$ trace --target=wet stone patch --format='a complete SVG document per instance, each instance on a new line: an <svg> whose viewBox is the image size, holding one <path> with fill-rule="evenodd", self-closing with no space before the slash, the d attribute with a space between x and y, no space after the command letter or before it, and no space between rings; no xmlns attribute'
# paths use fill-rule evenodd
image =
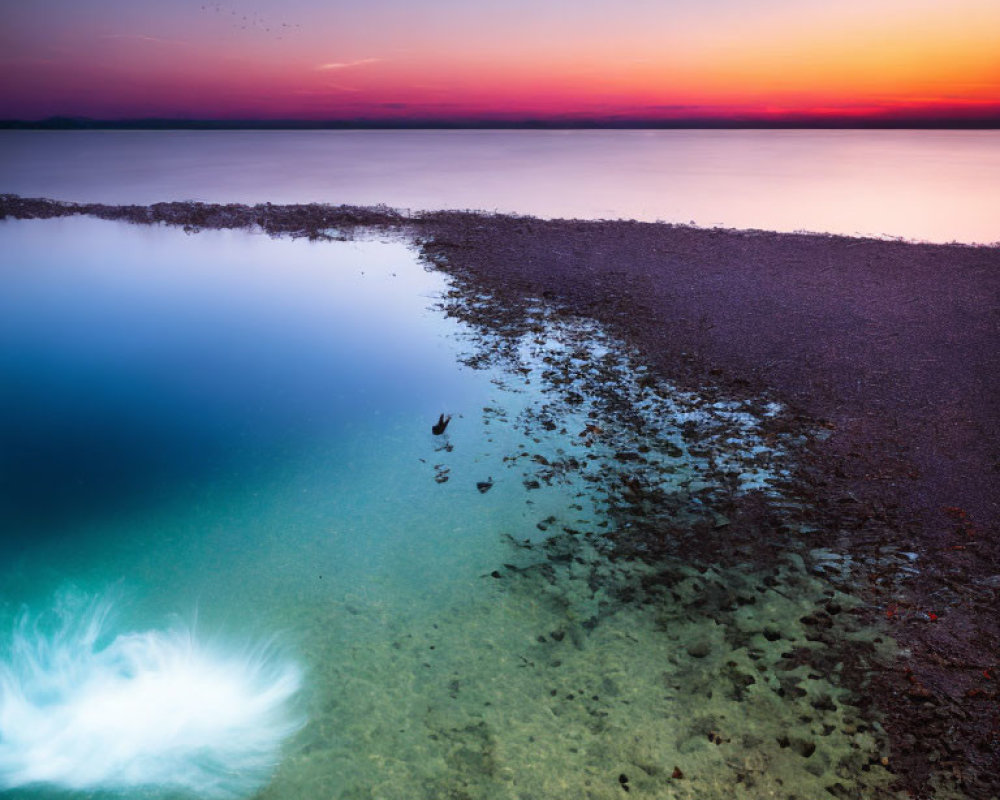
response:
<svg viewBox="0 0 1000 800"><path fill-rule="evenodd" d="M315 687L310 723L263 797L328 795L346 798L740 798L895 797L888 739L863 694L866 670L893 657L894 643L867 625L865 610L850 591L843 560L813 547L808 534L809 506L789 490L799 427L783 422L783 409L771 401L678 392L643 369L632 354L591 322L563 315L541 301L520 308L454 283L442 310L466 323L464 364L490 374L496 393L475 415L467 411L434 437L434 458L421 466L430 487L466 482L465 491L524 505L525 514L499 532L504 542L496 563L475 577L468 598L429 617L383 602L377 593L346 596L336 604L298 609L309 626L339 632L314 642ZM493 474L464 474L449 426L478 422ZM752 528L743 516L746 505L766 507L769 526Z"/></svg>
<svg viewBox="0 0 1000 800"><path fill-rule="evenodd" d="M474 368L503 370L504 378L495 382L502 390L540 393L544 400L521 408L512 423L523 433L526 449L504 456L509 468L519 470L527 488L574 480L581 481L602 511L617 522L606 538L620 550L643 547L640 531L651 526L723 530L731 523L725 512L747 493L759 493L785 509L802 506L782 496L782 488L790 482L786 453L795 436L780 430L781 405L765 399L730 400L707 393L680 392L652 375L621 344L612 340L592 321L564 316L540 302L514 312L495 297L454 288L442 305L446 314L461 319L474 331L464 363ZM509 422L509 411L488 407L483 409L483 423ZM559 441L555 459L537 449L547 440Z"/></svg>
<svg viewBox="0 0 1000 800"><path fill-rule="evenodd" d="M885 734L841 683L843 642L874 660L887 645L860 624L855 601L812 574L799 557L780 557L770 569L696 568L675 559L651 563L609 559L595 536L562 533L532 545L514 544L497 577L484 576L477 601L446 609L433 620L400 617L374 600L350 597L351 614L337 606L324 610L330 625L350 626L351 657L333 651L314 653L321 684L337 687L322 713L313 716L297 754L284 766L266 797L280 797L295 788L353 798L458 797L480 798L567 797L614 798L627 791L637 796L672 798L743 798L890 797Z"/></svg>
<svg viewBox="0 0 1000 800"><path fill-rule="evenodd" d="M764 572L733 568L698 569L671 558L656 565L606 561L598 548L584 538L563 536L539 546L543 560L510 571L512 592L544 596L566 621L561 629L539 637L540 647L558 651L563 657L532 660L561 670L551 701L555 713L609 739L602 747L611 747L633 786L654 796L675 797L759 796L814 797L823 792L842 797L889 795L888 753L884 731L856 705L856 699L841 683L844 666L839 653L846 643L870 660L887 656L892 646L863 626L856 613L857 602L810 574L800 558L788 555ZM566 667L600 647L621 647L620 657L605 656L608 668L599 681L578 677Z"/></svg>
<svg viewBox="0 0 1000 800"><path fill-rule="evenodd" d="M860 693L866 670L893 657L893 641L866 625L860 602L848 593L849 571L834 571L836 556L809 548L808 505L788 491L799 427L782 423L782 407L766 398L731 400L717 395L678 392L636 364L633 355L590 321L565 316L541 301L515 308L486 293L462 288L460 282L441 305L470 326L467 366L500 371L494 381L507 398L530 393L541 400L482 408L483 430L521 434L502 461L526 490L526 504L544 487L563 486L572 502L560 510L545 505L532 528L508 531L509 559L487 576L502 608L516 607L525 627L500 663L515 670L484 681L498 689L472 711L459 702L491 670L478 651L455 669L447 687L455 715L431 739L448 743L453 774L434 788L474 796L571 796L742 797L893 797L887 737ZM758 531L771 555L768 563L709 559L712 542L724 543L748 498L767 507L774 526ZM469 609L457 610L446 625L475 626ZM510 695L528 700L512 709Z"/></svg>

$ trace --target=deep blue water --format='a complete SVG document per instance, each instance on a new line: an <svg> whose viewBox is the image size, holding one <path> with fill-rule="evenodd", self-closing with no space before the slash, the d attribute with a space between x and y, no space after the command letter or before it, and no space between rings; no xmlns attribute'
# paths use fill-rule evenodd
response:
<svg viewBox="0 0 1000 800"><path fill-rule="evenodd" d="M365 243L328 247L212 232L193 238L174 231L125 228L75 220L55 223L8 224L0 312L0 477L4 537L15 540L80 520L159 501L198 482L258 473L269 461L376 419L411 414L431 418L443 399L463 395L451 362L432 338L412 335L426 311L430 293L440 289L440 280L409 268L406 278L394 276L393 258L410 259L401 246L378 245L379 254L360 265L350 263L350 252L366 252Z"/></svg>

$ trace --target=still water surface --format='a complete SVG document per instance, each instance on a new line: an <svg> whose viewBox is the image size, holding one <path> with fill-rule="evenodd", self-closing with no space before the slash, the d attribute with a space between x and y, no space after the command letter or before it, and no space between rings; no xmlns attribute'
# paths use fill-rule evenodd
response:
<svg viewBox="0 0 1000 800"><path fill-rule="evenodd" d="M334 131L0 132L0 192L75 201L142 204L170 200L238 202L381 204L418 210L473 209L550 217L623 218L725 227L892 236L924 241L993 243L1000 240L1000 131L759 131Z"/></svg>
<svg viewBox="0 0 1000 800"><path fill-rule="evenodd" d="M767 573L665 560L654 565L607 558L603 545L630 525L614 512L624 470L678 518L716 513L703 506L721 469L731 491L764 490L783 472L780 438L759 436L759 424L778 407L711 404L638 379L642 369L598 329L557 320L542 307L502 360L490 360L501 344L437 308L449 285L400 241L307 242L236 232L199 232L69 218L1 223L0 342L0 788L22 798L196 795L207 798L621 797L624 783L648 796L666 797L678 786L691 797L819 797L835 781L863 794L885 785L879 729L857 713L833 669L821 672L783 660L785 652L823 652L801 619L815 608L853 603L807 571L798 555L778 553ZM833 624L860 643L872 638L844 612ZM700 427L724 430L724 445L684 437ZM453 415L444 435L430 430L441 412ZM608 400L628 404L629 415L612 417Z"/></svg>

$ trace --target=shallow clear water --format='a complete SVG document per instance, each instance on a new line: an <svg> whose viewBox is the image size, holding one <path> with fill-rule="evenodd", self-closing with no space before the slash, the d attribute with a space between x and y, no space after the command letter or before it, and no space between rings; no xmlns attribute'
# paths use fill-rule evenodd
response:
<svg viewBox="0 0 1000 800"><path fill-rule="evenodd" d="M800 555L779 553L768 571L610 558L609 544L641 517L726 524L711 499L734 491L764 490L780 501L782 439L759 431L778 406L707 402L644 379L641 367L597 328L537 307L518 334L503 338L468 321L470 308L492 315L489 298L457 297L440 273L427 271L404 241L316 242L212 230L202 233L75 219L1 223L0 388L0 786L30 798L60 798L72 791L158 796L187 789L205 797L621 797L623 783L651 796L700 797L818 796L835 782L871 792L885 784L880 731L856 711L838 683L836 663L821 670L800 654L830 658L802 618L816 609L842 607L830 623L841 636L872 647L872 636L847 613L853 603L808 570ZM441 412L453 415L444 435L430 431Z"/></svg>
<svg viewBox="0 0 1000 800"><path fill-rule="evenodd" d="M895 236L924 241L996 243L1000 233L1000 132L994 131L677 131L46 131L0 131L0 192L85 202L140 203L191 199L215 202L311 202L388 205L415 209L464 208L552 217L623 218L727 227Z"/></svg>

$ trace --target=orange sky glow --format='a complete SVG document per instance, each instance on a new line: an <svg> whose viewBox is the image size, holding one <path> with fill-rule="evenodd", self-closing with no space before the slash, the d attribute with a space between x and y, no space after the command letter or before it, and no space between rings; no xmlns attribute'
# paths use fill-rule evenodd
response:
<svg viewBox="0 0 1000 800"><path fill-rule="evenodd" d="M279 4L252 0L151 2L147 0L39 0L0 8L0 119L37 119L57 115L111 119L153 117L216 119L647 119L919 118L1000 119L1000 3L995 0L881 0L829 2L768 0L750 3L733 0L567 0L464 3L453 0L372 0L364 4L292 0Z"/></svg>

